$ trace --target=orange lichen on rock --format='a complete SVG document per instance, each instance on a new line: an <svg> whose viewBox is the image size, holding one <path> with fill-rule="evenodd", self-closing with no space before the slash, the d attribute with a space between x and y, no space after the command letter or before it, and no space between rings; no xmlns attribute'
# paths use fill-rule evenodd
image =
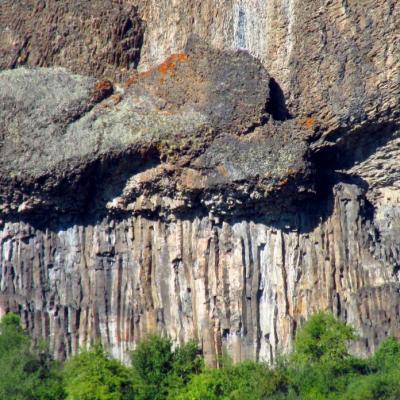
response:
<svg viewBox="0 0 400 400"><path fill-rule="evenodd" d="M93 101L95 102L99 102L101 101L112 94L114 89L113 86L112 82L106 79L102 80L101 80L96 83L93 95Z"/></svg>
<svg viewBox="0 0 400 400"><path fill-rule="evenodd" d="M172 73L175 69L178 62L185 62L188 60L188 56L186 54L182 53L176 53L167 58L163 63L158 66L158 72L164 75L168 73Z"/></svg>
<svg viewBox="0 0 400 400"><path fill-rule="evenodd" d="M286 178L282 180L278 183L278 186L282 187L287 185L289 182L289 180L290 179Z"/></svg>
<svg viewBox="0 0 400 400"><path fill-rule="evenodd" d="M141 79L151 76L151 74L155 71L153 70L150 70L139 73L135 73L134 75L127 79L127 80L125 83L125 87L128 88L139 81Z"/></svg>
<svg viewBox="0 0 400 400"><path fill-rule="evenodd" d="M128 79L125 83L125 87L128 88L132 85L136 83L141 79L149 77L153 74L157 72L163 76L169 73L172 74L176 67L178 62L185 62L188 60L188 56L183 53L176 53L167 58L163 63L154 68L134 75Z"/></svg>
<svg viewBox="0 0 400 400"><path fill-rule="evenodd" d="M113 89L113 86L110 80L105 79L100 81L99 80L96 84L95 89L97 91L109 91Z"/></svg>
<svg viewBox="0 0 400 400"><path fill-rule="evenodd" d="M128 88L132 85L138 81L138 74L136 74L127 79L124 86L127 88Z"/></svg>
<svg viewBox="0 0 400 400"><path fill-rule="evenodd" d="M298 120L298 124L299 124L307 128L307 129L311 129L315 126L317 121L316 120L314 117L308 117L306 118L302 118Z"/></svg>
<svg viewBox="0 0 400 400"><path fill-rule="evenodd" d="M151 70L147 70L149 71L145 71L140 73L139 72L138 79L145 78L151 76L151 74L154 72Z"/></svg>

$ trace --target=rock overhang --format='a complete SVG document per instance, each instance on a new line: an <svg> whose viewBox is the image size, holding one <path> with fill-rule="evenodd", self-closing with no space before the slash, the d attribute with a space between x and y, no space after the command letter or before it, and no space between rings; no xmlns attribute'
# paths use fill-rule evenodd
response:
<svg viewBox="0 0 400 400"><path fill-rule="evenodd" d="M99 198L90 202L107 211L162 212L168 214L199 207L215 213L228 214L259 204L264 209L275 195L287 192L286 198L313 192L313 167L308 159L309 139L313 134L313 127L291 120L276 122L267 110L271 109L270 77L260 63L245 51L218 51L194 39L190 40L184 53L174 54L159 66L147 72L133 75L123 86L113 85L108 81L96 82L94 78L73 74L62 68L17 69L0 72L0 84L4 89L0 95L3 106L0 111L1 160L0 164L2 213L33 213L47 209L57 212L77 212L95 191ZM138 180L134 177L149 168L158 170Z"/></svg>

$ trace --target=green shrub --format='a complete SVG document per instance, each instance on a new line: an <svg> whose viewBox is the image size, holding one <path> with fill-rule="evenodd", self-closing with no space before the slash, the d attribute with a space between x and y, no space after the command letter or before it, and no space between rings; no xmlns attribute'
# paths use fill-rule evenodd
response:
<svg viewBox="0 0 400 400"><path fill-rule="evenodd" d="M190 380L191 376L200 372L203 367L203 361L198 355L198 345L192 341L180 347L173 351L172 347L172 343L170 339L152 335L143 340L134 351L132 355L132 362L133 376L135 391L135 399L142 400L161 400L173 395Z"/></svg>
<svg viewBox="0 0 400 400"><path fill-rule="evenodd" d="M49 356L48 352L43 350L40 352L32 350L32 344L29 337L20 326L20 318L15 314L6 314L0 322L0 399L15 400L60 400L64 398L64 393L59 365L53 362Z"/></svg>
<svg viewBox="0 0 400 400"><path fill-rule="evenodd" d="M178 400L217 400L221 399L242 400L260 400L280 391L284 387L279 375L262 364L253 362L244 362L239 364L225 367L221 369L207 369L201 374L194 376L191 381L175 398Z"/></svg>
<svg viewBox="0 0 400 400"><path fill-rule="evenodd" d="M320 312L309 319L301 329L297 333L295 341L295 351L292 359L298 362L312 363L337 362L339 363L350 357L348 350L348 343L356 338L353 328L338 320L331 313L324 313Z"/></svg>
<svg viewBox="0 0 400 400"><path fill-rule="evenodd" d="M11 400L235 400L400 400L400 342L396 339L390 338L383 342L374 355L365 359L353 356L348 351L348 343L355 338L354 330L328 313L318 313L310 318L298 332L293 353L280 359L273 369L261 363L245 362L234 365L229 359L225 359L220 369L205 369L197 344L193 341L174 349L170 339L152 335L140 343L132 355L132 368L126 367L118 361L110 359L100 345L89 351L84 351L68 360L64 365L53 361L45 347L33 346L31 341L20 325L19 316L12 314L5 315L0 322L0 400Z"/></svg>
<svg viewBox="0 0 400 400"><path fill-rule="evenodd" d="M400 343L396 338L390 337L381 343L380 347L372 358L372 363L375 368L382 371L387 371L396 368L400 368Z"/></svg>
<svg viewBox="0 0 400 400"><path fill-rule="evenodd" d="M65 363L64 379L65 390L67 394L67 400L133 400L132 378L129 369L116 360L110 359L99 344L91 350L86 350L73 357Z"/></svg>

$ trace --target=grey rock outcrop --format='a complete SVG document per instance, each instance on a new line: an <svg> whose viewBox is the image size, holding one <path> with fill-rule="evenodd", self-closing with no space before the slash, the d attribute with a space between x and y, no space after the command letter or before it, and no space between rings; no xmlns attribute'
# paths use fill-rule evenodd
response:
<svg viewBox="0 0 400 400"><path fill-rule="evenodd" d="M118 8L102 4L112 14L132 9L138 25L127 32L137 32L146 24L138 73L134 64L124 69L118 58L111 66L98 59L96 68L81 69L89 76L77 75L87 48L77 56L65 50L70 59L51 57L41 68L28 57L18 62L30 68L7 69L16 65L1 63L0 95L0 312L19 311L26 326L38 337L48 337L55 354L61 358L77 352L79 348L100 339L115 356L125 360L131 348L149 332L158 331L179 342L198 338L209 364L216 365L224 348L237 361L249 358L273 362L278 352L289 350L297 328L312 312L326 308L355 326L360 336L353 350L361 354L370 353L386 335L400 336L400 133L398 4L394 1L362 2L235 1L219 2L181 2L173 9L168 1L118 2ZM9 42L0 37L0 54L10 54ZM191 30L220 50L188 36ZM160 20L176 21L175 29L167 30ZM75 34L78 39L90 29L84 23ZM10 32L10 25L0 19L0 32ZM29 45L38 48L34 33ZM0 7L11 12L7 0ZM12 34L21 32L16 24ZM61 20L69 13L60 11Z"/></svg>
<svg viewBox="0 0 400 400"><path fill-rule="evenodd" d="M0 96L3 107L0 112L3 123L0 132L2 138L0 172L4 184L1 193L3 213L12 215L21 212L35 214L36 209L59 213L79 213L87 202L98 203L99 207L125 211L146 209L145 202L149 203L149 212L176 211L202 207L210 211L226 208L226 199L220 196L223 190L233 198L242 197L229 208L241 210L239 201L245 202L255 196L254 202L263 203L268 194L288 188L296 192L299 186L289 184L289 179L306 182L313 169L306 157L308 149L307 141L313 132L289 122L290 129L285 129L273 122L267 110L269 103L269 76L261 65L244 52L219 53L204 45L194 46L188 43L188 53L176 54L152 71L135 76L113 95L96 104L98 85L93 78L73 75L62 69L24 69L8 70L0 73L0 84L5 89ZM101 176L90 182L96 173L112 175L112 182ZM122 185L130 178L119 196L109 197ZM93 199L94 188L100 196ZM147 165L143 163L147 156Z"/></svg>

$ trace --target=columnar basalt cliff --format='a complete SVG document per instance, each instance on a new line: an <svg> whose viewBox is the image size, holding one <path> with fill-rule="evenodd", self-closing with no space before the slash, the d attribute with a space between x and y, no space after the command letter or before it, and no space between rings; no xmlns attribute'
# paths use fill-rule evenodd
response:
<svg viewBox="0 0 400 400"><path fill-rule="evenodd" d="M99 339L117 358L126 359L138 340L155 331L170 336L177 342L198 338L209 365L217 365L219 357L226 350L234 360L253 359L273 362L278 352L289 350L298 326L315 310L330 310L356 327L360 337L353 351L363 354L373 351L386 335L400 336L400 65L399 4L395 1L223 1L177 1L174 8L169 1L56 2L52 0L16 3L6 0L0 3L0 224L0 312L17 311L35 336L48 338L55 355L62 358Z"/></svg>

